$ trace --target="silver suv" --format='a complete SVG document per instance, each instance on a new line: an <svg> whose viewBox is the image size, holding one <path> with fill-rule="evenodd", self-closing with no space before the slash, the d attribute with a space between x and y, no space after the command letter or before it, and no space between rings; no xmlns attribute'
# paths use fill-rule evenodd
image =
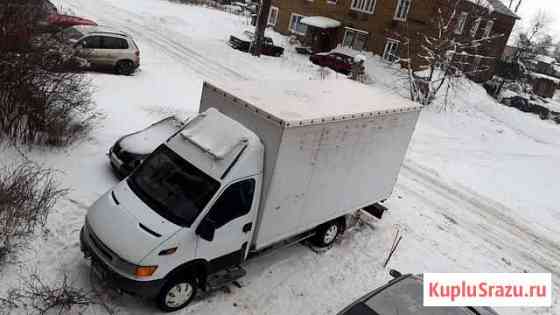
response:
<svg viewBox="0 0 560 315"><path fill-rule="evenodd" d="M140 66L140 50L130 35L122 32L90 26L75 26L64 31L64 35L69 42L73 43L74 47L79 49L81 55L89 62L92 67L99 68L111 68L116 74L130 75Z"/></svg>

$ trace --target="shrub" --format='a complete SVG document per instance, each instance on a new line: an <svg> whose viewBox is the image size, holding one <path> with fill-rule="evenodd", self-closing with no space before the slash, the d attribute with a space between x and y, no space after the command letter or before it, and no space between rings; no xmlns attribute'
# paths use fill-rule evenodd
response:
<svg viewBox="0 0 560 315"><path fill-rule="evenodd" d="M82 71L84 62L73 48L63 42L62 35L44 32L45 13L40 0L0 1L0 139L8 139L12 142L30 144L64 145L87 129L87 120L81 118L90 111L92 106L90 82Z"/></svg>
<svg viewBox="0 0 560 315"><path fill-rule="evenodd" d="M66 193L66 190L58 188L53 171L48 169L43 169L35 164L27 162L13 167L6 167L0 170L0 260L8 253L26 236L36 231L37 228L44 228L50 211L58 199Z"/></svg>
<svg viewBox="0 0 560 315"><path fill-rule="evenodd" d="M98 305L103 306L107 314L115 314L114 310L100 299L97 296L93 291L88 291L82 288L75 287L70 281L69 273L65 272L61 278L53 283L48 283L35 272L29 275L21 278L21 283L20 287L10 289L6 297L0 297L0 309L4 309L8 311L18 308L25 308L28 314L80 314L93 305Z"/></svg>

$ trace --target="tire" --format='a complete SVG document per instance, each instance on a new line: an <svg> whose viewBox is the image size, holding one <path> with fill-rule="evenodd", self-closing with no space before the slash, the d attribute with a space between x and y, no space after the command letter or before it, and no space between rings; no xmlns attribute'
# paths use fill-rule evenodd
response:
<svg viewBox="0 0 560 315"><path fill-rule="evenodd" d="M326 223L316 228L316 233L311 240L314 245L321 248L327 247L332 245L337 238L343 231L343 225L340 220L336 219L338 220L333 220Z"/></svg>
<svg viewBox="0 0 560 315"><path fill-rule="evenodd" d="M195 296L197 291L196 280L177 277L169 280L162 288L157 298L157 305L159 309L165 312L174 312L187 306ZM180 294L177 293L184 293L184 295Z"/></svg>
<svg viewBox="0 0 560 315"><path fill-rule="evenodd" d="M120 60L115 66L115 73L121 75L131 75L134 71L134 65L132 61L128 60Z"/></svg>

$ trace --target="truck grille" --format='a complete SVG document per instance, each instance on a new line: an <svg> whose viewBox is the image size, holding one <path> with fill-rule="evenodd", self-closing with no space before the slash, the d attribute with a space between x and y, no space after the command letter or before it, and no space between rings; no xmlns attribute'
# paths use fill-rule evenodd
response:
<svg viewBox="0 0 560 315"><path fill-rule="evenodd" d="M113 261L113 259L117 256L97 237L89 225L88 223L87 225L87 232L89 237L93 244L109 261Z"/></svg>

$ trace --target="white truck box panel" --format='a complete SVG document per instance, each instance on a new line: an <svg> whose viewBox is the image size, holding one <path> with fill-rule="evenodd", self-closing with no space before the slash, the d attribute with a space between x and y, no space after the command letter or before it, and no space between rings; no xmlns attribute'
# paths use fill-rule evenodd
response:
<svg viewBox="0 0 560 315"><path fill-rule="evenodd" d="M257 134L263 142L265 151L262 197L253 242L254 248L259 249L314 227L319 224L387 198L391 193L417 121L421 107L400 97L346 80L308 81L273 83L240 83L225 87L218 87L205 82L200 108L201 112L213 107L236 120ZM349 94L345 98L339 94Z"/></svg>

